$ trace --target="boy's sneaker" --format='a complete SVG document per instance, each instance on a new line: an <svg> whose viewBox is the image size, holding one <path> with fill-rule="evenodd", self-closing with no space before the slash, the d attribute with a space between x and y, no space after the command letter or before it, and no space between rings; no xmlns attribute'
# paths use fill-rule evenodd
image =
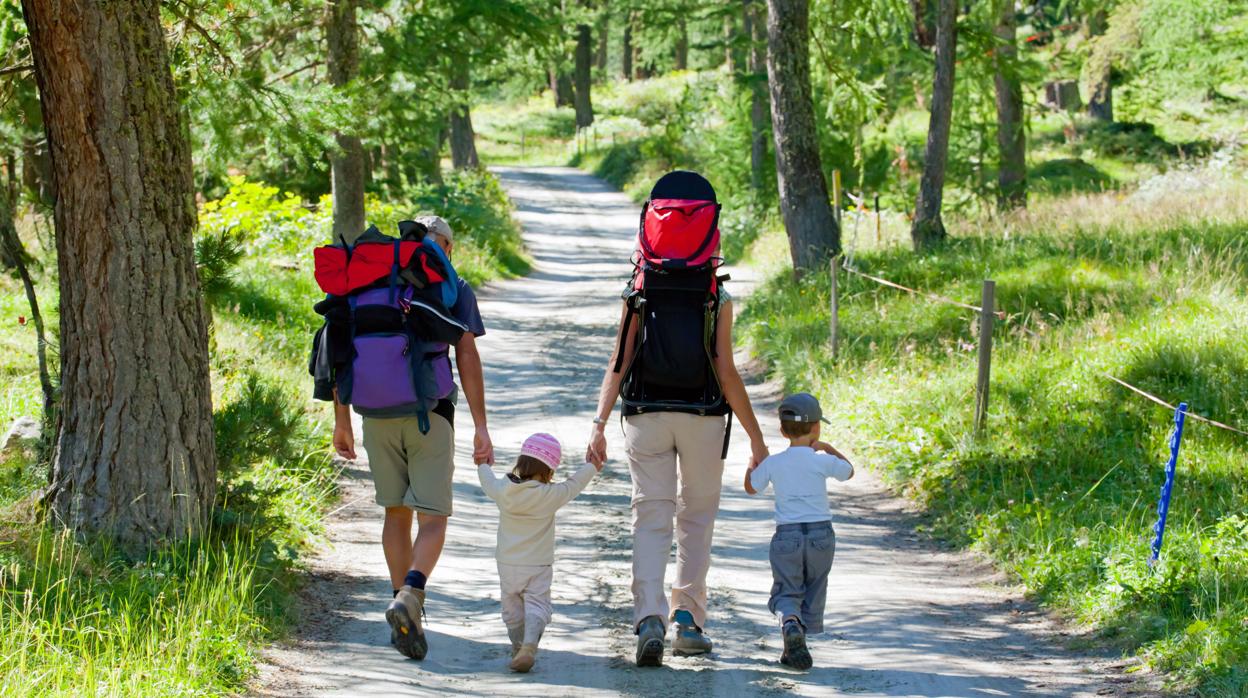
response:
<svg viewBox="0 0 1248 698"><path fill-rule="evenodd" d="M538 647L534 644L523 644L519 649L509 664L511 670L520 673L527 673L534 665Z"/></svg>
<svg viewBox="0 0 1248 698"><path fill-rule="evenodd" d="M710 652L712 648L712 642L695 623L691 612L682 609L675 612L673 619L676 624L675 634L672 642L673 654L680 656L698 655Z"/></svg>
<svg viewBox="0 0 1248 698"><path fill-rule="evenodd" d="M663 656L665 631L661 618L657 616L649 616L642 620L637 629L638 640L636 654L636 666L661 666Z"/></svg>
<svg viewBox="0 0 1248 698"><path fill-rule="evenodd" d="M387 609L385 615L387 621L391 627L395 647L401 654L414 659L421 660L426 656L428 647L421 623L425 598L425 590L404 585Z"/></svg>
<svg viewBox="0 0 1248 698"><path fill-rule="evenodd" d="M783 636L784 650L780 659L781 664L802 670L807 670L812 667L813 661L806 644L805 632L800 623L795 620L787 620L783 626Z"/></svg>

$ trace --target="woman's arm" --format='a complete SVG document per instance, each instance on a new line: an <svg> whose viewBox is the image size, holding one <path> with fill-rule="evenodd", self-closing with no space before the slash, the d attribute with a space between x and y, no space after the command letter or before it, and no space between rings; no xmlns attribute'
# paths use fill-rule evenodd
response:
<svg viewBox="0 0 1248 698"><path fill-rule="evenodd" d="M754 413L743 381L735 365L732 340L733 310L731 301L725 301L721 307L716 332L716 348L715 367L724 396L751 441L751 459L748 467L752 468L762 462L769 454L760 428Z"/></svg>
<svg viewBox="0 0 1248 698"><path fill-rule="evenodd" d="M623 343L623 359L619 373L614 370L621 347L620 337L629 308L623 305L612 353L607 366L600 389L596 416L601 422L593 425L586 453L586 461L601 467L607 457L606 450L605 427L619 395L622 378L628 371L634 355L634 345L637 334L637 322L630 323L628 335Z"/></svg>

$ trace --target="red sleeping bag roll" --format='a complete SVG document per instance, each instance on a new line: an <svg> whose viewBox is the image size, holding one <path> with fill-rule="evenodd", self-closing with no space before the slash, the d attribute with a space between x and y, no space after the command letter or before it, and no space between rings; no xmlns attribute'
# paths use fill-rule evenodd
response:
<svg viewBox="0 0 1248 698"><path fill-rule="evenodd" d="M362 242L354 246L349 253L346 248L336 245L314 248L314 275L322 291L332 295L344 295L368 286L390 275L395 263L394 244L389 242ZM399 245L399 269L406 268L423 243L415 241L401 241ZM436 269L431 267L423 252L419 263L430 284L442 281L446 278Z"/></svg>

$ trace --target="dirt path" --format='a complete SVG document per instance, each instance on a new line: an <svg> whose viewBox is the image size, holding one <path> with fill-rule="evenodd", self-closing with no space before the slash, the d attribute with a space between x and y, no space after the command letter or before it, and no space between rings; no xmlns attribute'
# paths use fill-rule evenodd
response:
<svg viewBox="0 0 1248 698"><path fill-rule="evenodd" d="M383 610L390 597L379 540L381 521L365 466L347 469L343 508L329 521L329 546L316 561L297 640L272 650L256 693L262 695L608 695L758 695L785 691L800 695L961 696L1042 696L1120 693L1108 660L1061 651L1049 624L1029 606L992 585L992 572L966 555L939 551L913 534L914 519L867 473L834 491L838 551L828 594L828 634L811 638L816 668L804 674L779 666L777 634L766 608L770 579L766 545L771 534L770 500L746 496L738 485L749 452L738 429L729 458L711 571L711 633L717 651L707 658L669 658L664 668L640 670L631 665L629 481L618 427L608 430L611 461L601 477L561 513L554 589L555 613L533 673L525 676L506 672L507 640L498 612L498 591L493 549L496 510L480 491L470 459L471 421L461 410L455 503L445 552L430 584L427 608L430 654L422 663L404 660L389 645ZM637 214L636 206L603 183L574 169L497 169L514 202L537 267L531 277L491 285L479 293L488 333L482 340L491 428L500 463L514 459L523 436L540 429L556 434L573 456L583 451L599 380L610 347ZM772 411L777 396L764 384L750 389L774 450L781 445ZM729 284L739 298L749 282Z"/></svg>

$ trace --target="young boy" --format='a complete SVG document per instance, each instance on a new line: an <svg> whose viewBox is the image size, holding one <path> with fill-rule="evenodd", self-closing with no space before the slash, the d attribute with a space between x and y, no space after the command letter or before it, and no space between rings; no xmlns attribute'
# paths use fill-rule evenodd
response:
<svg viewBox="0 0 1248 698"><path fill-rule="evenodd" d="M819 441L822 412L818 401L806 392L786 397L779 406L782 434L790 440L790 447L784 452L770 456L755 468L747 470L744 486L748 493L756 494L773 485L776 528L768 551L774 580L768 607L780 620L784 647L780 662L804 671L812 666L812 659L806 644L806 633L822 633L827 581L834 555L835 541L826 486L828 476L844 482L854 475L854 467L830 444Z"/></svg>

